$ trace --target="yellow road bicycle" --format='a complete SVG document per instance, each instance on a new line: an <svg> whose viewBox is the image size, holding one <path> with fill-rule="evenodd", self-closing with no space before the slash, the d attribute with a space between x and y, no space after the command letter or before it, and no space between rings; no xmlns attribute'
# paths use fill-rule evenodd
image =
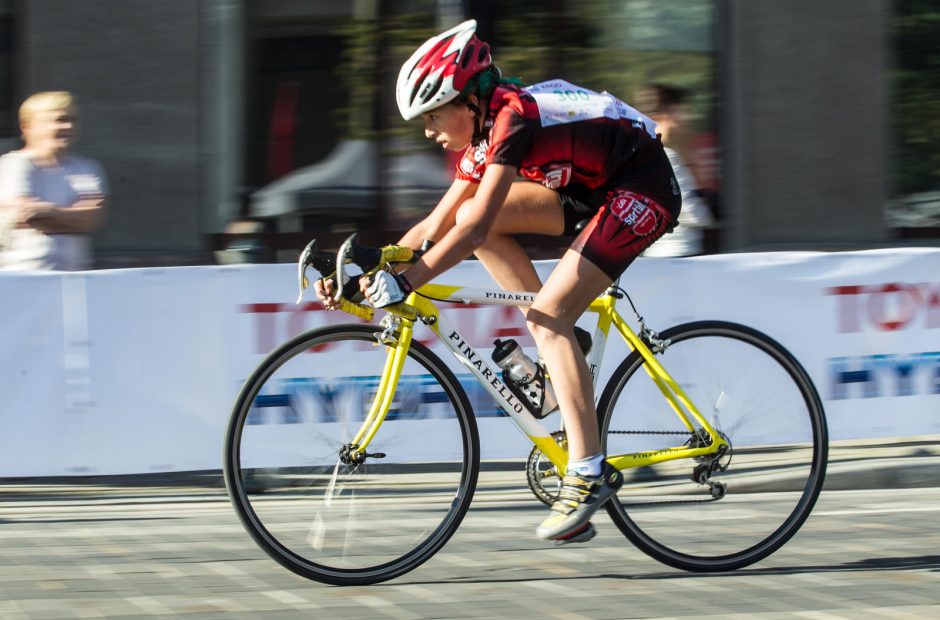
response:
<svg viewBox="0 0 940 620"><path fill-rule="evenodd" d="M380 323L343 324L314 329L285 342L264 359L243 385L235 404L224 443L224 480L240 520L257 543L278 563L306 578L337 585L368 585L401 576L431 558L457 530L472 501L481 465L478 425L503 424L507 415L534 445L525 462L525 478L536 497L548 505L556 497L567 459L564 430L549 431L542 422L561 417L555 412L544 419L523 388L509 389L511 380L440 312L437 304L528 305L533 294L429 284L410 294L403 303L389 308ZM752 328L721 321L691 322L656 333L633 308L639 327L635 331L618 313L615 304L627 294L614 284L587 309L598 317L587 361L597 383L609 334L618 333L632 349L610 374L596 404L606 460L625 473L625 487L605 506L612 521L635 546L665 564L691 571L729 571L757 562L781 547L805 522L823 485L829 451L823 406L810 378L795 358L777 342ZM298 265L302 298L308 267L346 284L335 293L342 310L371 322L374 308L356 303L358 288L355 264L364 273L415 260L420 253L396 245L377 249L358 246L353 235L336 253L317 251L316 242L309 244ZM508 470L505 461L485 461L489 489L497 493L519 488L520 459ZM457 358L456 372L414 335L422 325Z"/></svg>

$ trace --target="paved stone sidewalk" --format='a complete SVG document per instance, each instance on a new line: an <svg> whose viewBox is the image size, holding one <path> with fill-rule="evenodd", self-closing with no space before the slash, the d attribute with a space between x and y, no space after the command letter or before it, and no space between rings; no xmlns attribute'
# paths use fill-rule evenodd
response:
<svg viewBox="0 0 940 620"><path fill-rule="evenodd" d="M258 550L237 521L216 473L80 480L23 480L0 483L0 620L25 619L177 617L203 619L228 618L447 618L579 619L626 618L940 618L940 457L934 441L914 439L832 446L827 488L807 523L796 537L770 558L738 572L702 575L673 570L652 560L630 545L605 516L597 520L599 536L587 545L556 548L535 540L532 531L546 510L527 491L523 476L489 463L481 476L481 490L460 530L438 555L415 571L391 582L367 587L336 588L310 582L291 574Z"/></svg>
<svg viewBox="0 0 940 620"><path fill-rule="evenodd" d="M517 619L719 618L937 618L940 610L940 489L824 492L814 513L797 537L769 559L738 572L701 575L674 570L659 564L634 549L606 519L598 520L599 536L588 545L556 548L535 540L531 530L545 511L522 493L481 494L455 538L427 564L400 578L377 586L338 588L309 582L291 574L265 556L243 532L224 496L219 491L172 496L161 489L114 489L100 497L60 494L55 500L21 501L14 511L4 505L0 535L0 619L20 619L181 617L188 618L282 618Z"/></svg>

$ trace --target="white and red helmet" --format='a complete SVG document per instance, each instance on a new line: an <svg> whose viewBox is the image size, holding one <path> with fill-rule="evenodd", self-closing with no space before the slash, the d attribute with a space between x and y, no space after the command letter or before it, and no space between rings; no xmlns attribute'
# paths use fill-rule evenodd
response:
<svg viewBox="0 0 940 620"><path fill-rule="evenodd" d="M491 65L490 46L475 36L477 24L476 20L468 20L453 28L426 41L402 66L397 82L396 97L399 109L405 120L411 120L458 97L471 78Z"/></svg>

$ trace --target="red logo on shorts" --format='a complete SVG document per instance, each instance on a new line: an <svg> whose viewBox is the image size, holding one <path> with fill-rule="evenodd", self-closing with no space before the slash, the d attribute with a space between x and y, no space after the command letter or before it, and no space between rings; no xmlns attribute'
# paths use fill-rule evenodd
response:
<svg viewBox="0 0 940 620"><path fill-rule="evenodd" d="M611 204L611 213L630 227L636 236L646 236L655 231L658 221L656 214L650 209L648 205L629 194L621 194Z"/></svg>

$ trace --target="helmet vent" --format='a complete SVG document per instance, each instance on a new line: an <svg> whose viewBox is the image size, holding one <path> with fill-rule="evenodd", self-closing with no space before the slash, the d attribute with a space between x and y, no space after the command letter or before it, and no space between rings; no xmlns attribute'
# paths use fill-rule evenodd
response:
<svg viewBox="0 0 940 620"><path fill-rule="evenodd" d="M419 78L414 82L414 86L411 93L409 101L410 104L413 104L415 100L418 95L418 91L425 82L426 79L431 70L431 67L426 67L422 72Z"/></svg>
<svg viewBox="0 0 940 620"><path fill-rule="evenodd" d="M452 41L453 37L449 37L436 43L425 55L423 59L419 62L417 66L420 67L434 66L443 59L443 51Z"/></svg>
<svg viewBox="0 0 940 620"><path fill-rule="evenodd" d="M472 60L474 49L473 45L468 45L465 49L463 55L461 59L461 68L465 70Z"/></svg>
<svg viewBox="0 0 940 620"><path fill-rule="evenodd" d="M433 96L439 92L443 83L443 73L441 73L432 87L423 91L421 95L421 101L426 104Z"/></svg>

